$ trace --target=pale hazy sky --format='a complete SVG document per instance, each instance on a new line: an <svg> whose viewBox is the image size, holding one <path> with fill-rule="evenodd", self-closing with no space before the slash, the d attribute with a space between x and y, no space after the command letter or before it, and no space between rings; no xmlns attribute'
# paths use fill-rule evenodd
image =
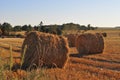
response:
<svg viewBox="0 0 120 80"><path fill-rule="evenodd" d="M50 24L60 24L67 23L71 22L80 24L85 25L90 24L94 26L103 27L109 27L120 26L120 0L0 0L0 23L7 22L12 24L13 25L23 25L25 24L38 25L42 20L45 25Z"/></svg>

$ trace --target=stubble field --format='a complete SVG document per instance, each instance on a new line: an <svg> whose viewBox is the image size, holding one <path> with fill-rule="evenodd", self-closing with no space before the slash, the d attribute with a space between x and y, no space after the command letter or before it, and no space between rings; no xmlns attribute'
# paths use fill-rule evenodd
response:
<svg viewBox="0 0 120 80"><path fill-rule="evenodd" d="M23 79L23 78L26 80L120 80L120 30L97 30L93 31L87 31L90 32L105 32L107 33L107 37L104 38L105 46L104 51L102 54L98 54L82 56L83 57L79 56L79 55L75 47L70 48L70 52L69 54L70 56L68 60L68 63L66 63L66 67L65 69L53 68L49 69L43 68L45 69L39 69L34 71L28 72L23 71L23 72L24 73L20 74L20 78ZM16 38L3 38L5 39L0 38L0 66L3 66L9 62L10 54L10 46L12 46L13 62L16 63L20 63L20 54L22 43L24 39ZM6 76L4 79L4 80L9 79L7 78L10 76L14 76L13 80L14 79L18 79L19 75L19 73L13 72L11 73L13 74L15 73L16 75L5 74ZM0 74L1 74L0 76L7 71L6 69L2 70L2 68L0 71L2 71ZM3 80L3 79L2 77L0 80ZM5 75L3 74L3 76ZM92 45L91 46L92 48Z"/></svg>

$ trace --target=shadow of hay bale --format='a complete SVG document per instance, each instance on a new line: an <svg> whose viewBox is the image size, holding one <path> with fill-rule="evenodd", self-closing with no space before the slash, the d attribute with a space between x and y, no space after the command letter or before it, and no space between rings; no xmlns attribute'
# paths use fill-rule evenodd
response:
<svg viewBox="0 0 120 80"><path fill-rule="evenodd" d="M94 55L101 54L99 53L94 53L92 54L70 54L69 57L74 57L81 58L85 56Z"/></svg>
<svg viewBox="0 0 120 80"><path fill-rule="evenodd" d="M79 57L77 58L82 57L84 56L81 54L71 54L68 56L73 57Z"/></svg>
<svg viewBox="0 0 120 80"><path fill-rule="evenodd" d="M12 71L16 71L21 68L21 65L19 64L14 64L12 68Z"/></svg>

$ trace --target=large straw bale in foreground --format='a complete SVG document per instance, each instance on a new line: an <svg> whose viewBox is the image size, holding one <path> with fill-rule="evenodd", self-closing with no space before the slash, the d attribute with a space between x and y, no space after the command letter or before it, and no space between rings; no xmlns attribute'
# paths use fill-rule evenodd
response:
<svg viewBox="0 0 120 80"><path fill-rule="evenodd" d="M77 37L76 42L76 47L79 53L82 54L89 54L102 53L104 48L104 41L102 35L98 33L94 34L88 33L84 34L82 34Z"/></svg>
<svg viewBox="0 0 120 80"><path fill-rule="evenodd" d="M22 56L24 51L25 45L27 45L27 47L26 52L24 56L25 58L24 57L24 62L22 66L23 69L29 68L30 66L35 65L38 67L40 67L44 65L49 66L55 66L61 68L63 68L66 63L66 62L68 58L69 47L68 46L67 39L61 36L54 35L45 33L36 32L33 32L29 33L25 39L23 44L22 47Z"/></svg>
<svg viewBox="0 0 120 80"><path fill-rule="evenodd" d="M68 39L68 41L69 47L75 47L75 43L76 37L79 35L77 34L68 34L64 36Z"/></svg>

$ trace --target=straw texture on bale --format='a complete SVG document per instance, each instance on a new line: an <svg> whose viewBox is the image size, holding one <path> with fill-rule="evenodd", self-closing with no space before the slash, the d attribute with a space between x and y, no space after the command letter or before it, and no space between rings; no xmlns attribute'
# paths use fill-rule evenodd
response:
<svg viewBox="0 0 120 80"><path fill-rule="evenodd" d="M69 47L75 47L75 43L76 37L79 35L77 34L68 34L64 36L68 39L68 41Z"/></svg>
<svg viewBox="0 0 120 80"><path fill-rule="evenodd" d="M23 69L29 68L32 65L36 65L38 67L45 65L48 66L52 66L52 65L57 67L59 68L63 68L65 65L68 58L69 47L68 46L67 39L61 36L54 35L52 34L37 32L32 32L28 34L23 43L22 48L22 56L24 51L25 45L27 45L27 47L24 57L24 62L22 66Z"/></svg>
<svg viewBox="0 0 120 80"><path fill-rule="evenodd" d="M76 42L76 47L80 55L81 54L89 54L102 53L104 48L104 41L102 35L99 33L94 34L88 33L84 34L82 34L77 37Z"/></svg>

